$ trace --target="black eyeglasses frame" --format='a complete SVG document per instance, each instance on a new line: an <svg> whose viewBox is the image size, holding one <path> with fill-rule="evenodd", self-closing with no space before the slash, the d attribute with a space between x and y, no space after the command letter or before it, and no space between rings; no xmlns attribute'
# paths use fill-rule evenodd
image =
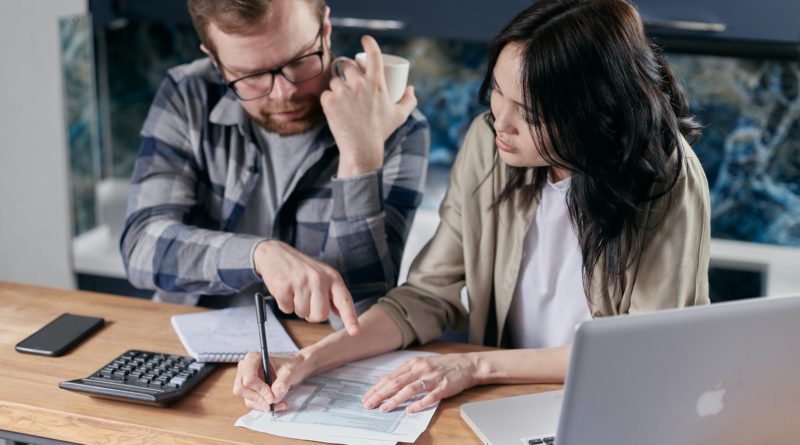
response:
<svg viewBox="0 0 800 445"><path fill-rule="evenodd" d="M322 31L324 25L320 25L318 33L314 40L320 39L319 48L317 51L299 56L291 60L276 68L259 71L225 82L226 87L230 88L239 100L244 101L256 100L264 97L270 94L275 84L275 75L280 74L288 81L293 84L298 84L312 79L317 77L324 72L324 62L323 57L325 53ZM236 88L236 83L248 79L265 75L270 73L271 77L270 88L262 94L256 97L243 98ZM284 68L292 64L310 57L318 57L320 61L320 71L312 76L301 79L292 79L283 72ZM217 62L221 67L223 66L217 57Z"/></svg>

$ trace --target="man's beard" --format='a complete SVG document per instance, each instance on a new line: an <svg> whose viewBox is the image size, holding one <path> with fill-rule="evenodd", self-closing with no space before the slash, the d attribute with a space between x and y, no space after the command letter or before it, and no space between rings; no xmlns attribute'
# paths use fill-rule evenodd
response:
<svg viewBox="0 0 800 445"><path fill-rule="evenodd" d="M288 136L300 134L310 131L324 120L324 115L319 99L315 97L310 100L296 101L288 101L274 104L273 109L260 109L257 115L253 115L249 113L251 118L260 126L267 131L282 136ZM294 110L300 108L307 109L302 117L288 121L278 120L273 116L279 112Z"/></svg>

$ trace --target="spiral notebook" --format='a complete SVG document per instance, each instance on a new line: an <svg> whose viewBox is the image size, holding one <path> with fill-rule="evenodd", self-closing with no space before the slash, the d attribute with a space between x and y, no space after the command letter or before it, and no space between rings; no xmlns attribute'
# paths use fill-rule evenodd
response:
<svg viewBox="0 0 800 445"><path fill-rule="evenodd" d="M247 352L260 351L258 324L254 306L249 306L186 314L175 315L171 317L171 322L178 337L189 355L201 362L234 362L242 359ZM295 353L299 350L268 306L267 308L265 328L267 337L269 355L286 355Z"/></svg>

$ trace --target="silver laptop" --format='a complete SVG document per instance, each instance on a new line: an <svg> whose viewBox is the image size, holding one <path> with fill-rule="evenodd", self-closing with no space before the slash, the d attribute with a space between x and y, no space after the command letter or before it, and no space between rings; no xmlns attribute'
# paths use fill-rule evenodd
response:
<svg viewBox="0 0 800 445"><path fill-rule="evenodd" d="M556 445L777 444L800 444L800 297L756 299L636 315L600 319L584 322L577 331L564 391L550 392L464 404L460 414L484 443L495 445L548 444L555 440Z"/></svg>

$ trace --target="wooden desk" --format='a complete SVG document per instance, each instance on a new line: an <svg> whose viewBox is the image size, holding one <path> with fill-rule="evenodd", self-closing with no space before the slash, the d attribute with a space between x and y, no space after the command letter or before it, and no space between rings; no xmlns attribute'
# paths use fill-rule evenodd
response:
<svg viewBox="0 0 800 445"><path fill-rule="evenodd" d="M240 399L232 393L232 384L236 371L235 364L223 365L183 399L165 409L96 398L59 389L59 381L87 376L127 349L137 348L167 353L186 354L170 324L170 315L200 311L204 309L94 293L61 290L0 282L0 430L78 443L128 444L175 443L214 444L252 443L293 444L302 442L268 435L232 425L236 419L248 411ZM480 444L479 440L460 418L459 407L466 402L558 389L560 385L510 385L474 388L443 402L439 407L427 431L422 434L417 444ZM14 348L15 344L63 312L106 318L106 326L66 355L55 358L17 353ZM286 325L288 332L300 347L311 344L331 331L327 326L290 321ZM478 350L482 348L463 344L435 342L419 349L441 353Z"/></svg>

